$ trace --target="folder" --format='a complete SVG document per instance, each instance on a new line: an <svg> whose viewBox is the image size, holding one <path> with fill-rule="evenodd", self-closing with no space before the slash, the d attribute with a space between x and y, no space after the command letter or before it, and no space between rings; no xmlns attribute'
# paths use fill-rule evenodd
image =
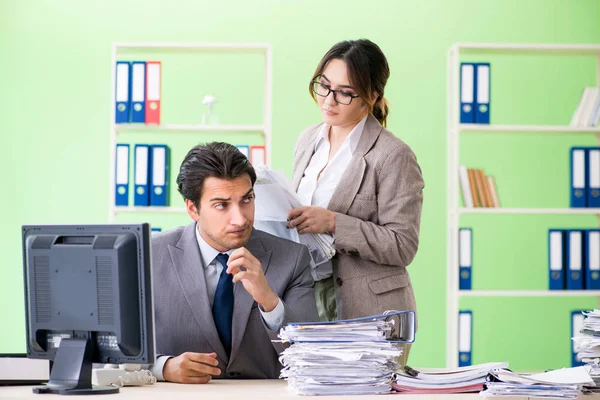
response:
<svg viewBox="0 0 600 400"><path fill-rule="evenodd" d="M160 61L148 61L146 64L146 76L147 80L146 89L146 103L145 112L146 110L145 120L146 124L160 124L161 102L161 68L162 66Z"/></svg>
<svg viewBox="0 0 600 400"><path fill-rule="evenodd" d="M149 177L150 155L150 150L148 145L140 144L135 144L134 185L134 206L149 206Z"/></svg>
<svg viewBox="0 0 600 400"><path fill-rule="evenodd" d="M459 290L471 290L472 282L472 232L472 228L459 228L459 272L460 276L459 281Z"/></svg>
<svg viewBox="0 0 600 400"><path fill-rule="evenodd" d="M249 159L250 157L250 153L249 146L245 145L236 145L237 149Z"/></svg>
<svg viewBox="0 0 600 400"><path fill-rule="evenodd" d="M116 65L115 101L115 123L125 123L129 122L129 118L131 99L131 85L130 62L118 61Z"/></svg>
<svg viewBox="0 0 600 400"><path fill-rule="evenodd" d="M391 310L381 314L351 319L328 321L290 322L280 333L280 339L283 336L292 343L295 342L347 342L349 338L342 335L336 337L329 332L335 332L335 329L350 329L354 327L367 326L374 326L368 323L373 322L384 321L390 323L393 328L385 331L384 337L378 338L393 343L400 344L413 343L415 339L415 314L414 310L397 311ZM322 340L323 337L327 337L327 340Z"/></svg>
<svg viewBox="0 0 600 400"><path fill-rule="evenodd" d="M568 290L583 290L584 286L583 277L583 262L582 258L583 254L583 232L579 230L566 230L566 245L565 249L566 259L566 267L567 275L566 286Z"/></svg>
<svg viewBox="0 0 600 400"><path fill-rule="evenodd" d="M572 338L578 335L580 331L583 326L584 320L583 310L577 310L571 312L571 338ZM571 366L573 367L585 365L586 364L576 358L577 354L575 350L575 343L573 340L569 340L571 349Z"/></svg>
<svg viewBox="0 0 600 400"><path fill-rule="evenodd" d="M132 63L131 98L131 106L130 123L145 123L145 103L146 81L146 63L137 61Z"/></svg>
<svg viewBox="0 0 600 400"><path fill-rule="evenodd" d="M586 203L587 207L600 208L600 147L587 148L587 171L588 183L586 192L587 196Z"/></svg>
<svg viewBox="0 0 600 400"><path fill-rule="evenodd" d="M475 65L471 63L461 63L460 82L460 123L474 123L475 121L474 101L475 89Z"/></svg>
<svg viewBox="0 0 600 400"><path fill-rule="evenodd" d="M161 228L157 227L152 227L151 230L153 232L161 232L162 230Z"/></svg>
<svg viewBox="0 0 600 400"><path fill-rule="evenodd" d="M548 286L550 290L563 290L566 288L565 277L565 232L560 229L550 229L548 232L548 270L549 282Z"/></svg>
<svg viewBox="0 0 600 400"><path fill-rule="evenodd" d="M582 148L572 147L570 161L571 169L571 202L570 200L571 207L577 208L586 207L585 183L586 181L586 148Z"/></svg>
<svg viewBox="0 0 600 400"><path fill-rule="evenodd" d="M150 148L151 152L150 159L151 163L150 172L150 206L169 206L169 178L170 152L167 145L152 145Z"/></svg>
<svg viewBox="0 0 600 400"><path fill-rule="evenodd" d="M472 311L459 311L459 322L458 327L459 333L458 337L459 341L458 349L459 351L459 355L458 359L459 363L459 367L470 366L472 363Z"/></svg>
<svg viewBox="0 0 600 400"><path fill-rule="evenodd" d="M251 146L250 149L250 163L253 165L265 165L266 163L266 151L265 146Z"/></svg>
<svg viewBox="0 0 600 400"><path fill-rule="evenodd" d="M129 152L130 146L127 144L117 144L116 151L115 164L115 206L128 206L129 193L128 189L129 185Z"/></svg>
<svg viewBox="0 0 600 400"><path fill-rule="evenodd" d="M475 75L476 81L475 118L475 123L482 124L490 124L490 63L475 63L476 69Z"/></svg>
<svg viewBox="0 0 600 400"><path fill-rule="evenodd" d="M585 278L585 288L589 290L600 290L600 229L590 229L585 231L584 250Z"/></svg>

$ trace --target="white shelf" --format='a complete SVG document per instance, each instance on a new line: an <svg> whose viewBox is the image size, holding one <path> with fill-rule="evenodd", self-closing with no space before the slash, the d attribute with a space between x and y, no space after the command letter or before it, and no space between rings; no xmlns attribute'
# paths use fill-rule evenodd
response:
<svg viewBox="0 0 600 400"><path fill-rule="evenodd" d="M124 206L117 206L113 208L115 214L120 213L132 213L136 212L141 213L188 213L184 207L154 207L150 206L146 207Z"/></svg>
<svg viewBox="0 0 600 400"><path fill-rule="evenodd" d="M459 124L459 132L470 133L476 132L477 133L491 132L506 133L528 132L533 133L550 133L554 134L565 133L600 134L600 127L592 127L592 128L555 125L504 125L482 124Z"/></svg>
<svg viewBox="0 0 600 400"><path fill-rule="evenodd" d="M555 55L562 54L570 56L575 55L584 55L595 56L600 55L600 45L594 44L519 44L497 43L458 43L451 47L451 51L458 51L470 53L509 54L513 55L521 53L534 55L541 54Z"/></svg>
<svg viewBox="0 0 600 400"><path fill-rule="evenodd" d="M191 51L208 52L239 52L264 53L271 50L271 44L255 43L178 43L156 42L144 43L125 42L113 44L116 52L159 52L163 53L168 52L178 52L187 53Z"/></svg>
<svg viewBox="0 0 600 400"><path fill-rule="evenodd" d="M221 125L183 124L168 124L156 125L134 124L114 124L114 128L117 133L130 132L168 132L166 131L175 132L232 132L230 133L239 132L250 133L248 132L265 133L265 128L261 125Z"/></svg>
<svg viewBox="0 0 600 400"><path fill-rule="evenodd" d="M464 297L551 297L555 296L564 297L600 297L600 291L594 290L459 290L459 296Z"/></svg>
<svg viewBox="0 0 600 400"><path fill-rule="evenodd" d="M548 215L555 214L562 214L571 215L575 214L580 215L596 215L600 214L600 208L505 208L499 207L501 208L459 208L458 210L459 214L533 214L544 214Z"/></svg>
<svg viewBox="0 0 600 400"><path fill-rule="evenodd" d="M460 307L459 300L465 297L545 297L560 296L566 298L576 296L600 297L600 291L560 291L538 290L483 290L459 291L459 229L461 225L461 214L510 215L600 215L600 208L460 208L460 189L459 168L461 157L461 141L464 134L498 133L505 134L549 135L554 138L563 138L567 135L594 134L600 139L600 127L589 128L573 127L568 125L478 124L460 124L460 65L466 55L480 59L489 56L578 56L593 57L596 61L595 86L600 85L600 44L521 44L499 43L456 43L449 49L447 61L447 223L447 239L446 310L446 367L458 367L458 318Z"/></svg>

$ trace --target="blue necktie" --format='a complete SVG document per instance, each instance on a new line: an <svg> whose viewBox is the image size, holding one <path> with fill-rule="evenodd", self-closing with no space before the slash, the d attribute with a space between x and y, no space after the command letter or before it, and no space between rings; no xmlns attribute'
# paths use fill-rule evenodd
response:
<svg viewBox="0 0 600 400"><path fill-rule="evenodd" d="M232 338L232 320L234 303L232 275L226 273L229 255L222 253L216 256L217 261L223 266L218 282L214 297L213 305L212 309L213 317L221 341L228 355L230 355Z"/></svg>

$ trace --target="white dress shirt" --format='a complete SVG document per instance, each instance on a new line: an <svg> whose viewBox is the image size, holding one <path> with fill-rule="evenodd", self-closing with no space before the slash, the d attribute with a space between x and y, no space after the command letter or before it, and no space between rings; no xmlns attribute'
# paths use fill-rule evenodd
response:
<svg viewBox="0 0 600 400"><path fill-rule="evenodd" d="M315 150L299 184L297 192L303 204L327 208L330 200L355 151L360 139L367 119L368 114L356 125L346 138L336 154L329 160L330 147L329 132L325 123L319 133L315 145ZM312 272L313 280L321 280L330 277L332 273L332 265L329 261L317 266Z"/></svg>
<svg viewBox="0 0 600 400"><path fill-rule="evenodd" d="M205 276L207 295L212 309L215 294L221 272L226 266L221 265L221 263L217 261L216 256L222 253L211 247L202 237L196 224L196 236L201 255L203 271ZM275 308L269 312L265 312L260 305L258 308L266 325L272 331L280 329L283 322L285 309L283 303L280 298ZM152 366L151 371L159 381L164 381L163 370L166 361L173 356L160 356ZM225 253L229 256L233 251L233 249ZM240 281L238 284L242 284Z"/></svg>

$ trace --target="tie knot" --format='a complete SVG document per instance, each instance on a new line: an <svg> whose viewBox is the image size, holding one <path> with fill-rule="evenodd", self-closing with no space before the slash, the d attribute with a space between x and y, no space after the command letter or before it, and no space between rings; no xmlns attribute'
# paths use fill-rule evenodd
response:
<svg viewBox="0 0 600 400"><path fill-rule="evenodd" d="M216 260L226 269L227 268L227 264L229 257L229 255L228 254L220 253L216 256Z"/></svg>

